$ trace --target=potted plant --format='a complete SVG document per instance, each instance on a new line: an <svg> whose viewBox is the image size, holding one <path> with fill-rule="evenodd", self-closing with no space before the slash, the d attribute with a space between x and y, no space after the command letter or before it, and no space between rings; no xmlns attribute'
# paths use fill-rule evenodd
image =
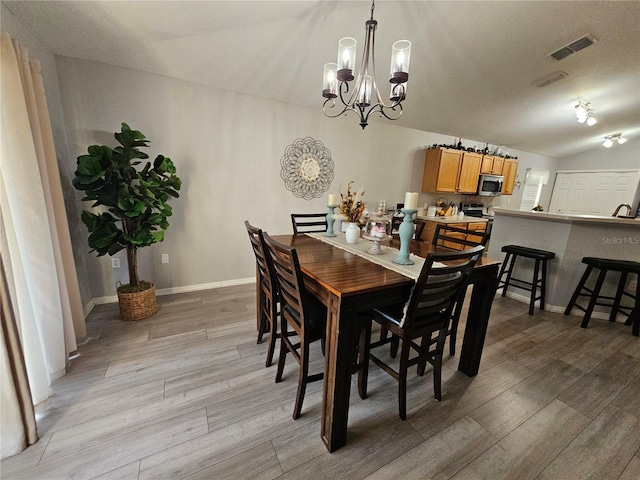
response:
<svg viewBox="0 0 640 480"><path fill-rule="evenodd" d="M170 158L159 154L151 164L150 160L143 164L142 160L150 157L138 148L147 147L149 142L141 132L130 128L126 123L122 123L121 130L114 135L120 145L115 147L95 145L88 147L88 153L77 158L77 169L72 183L75 188L84 192L83 201L93 201L92 207L104 207L96 213L84 210L81 217L89 232L88 245L98 256L113 255L126 248L129 284L117 287L122 320L138 320L149 317L157 312L154 283L139 280L137 258L138 249L162 241L169 225L167 218L173 214L168 202L172 197L178 198L182 180L176 175L176 169Z"/></svg>

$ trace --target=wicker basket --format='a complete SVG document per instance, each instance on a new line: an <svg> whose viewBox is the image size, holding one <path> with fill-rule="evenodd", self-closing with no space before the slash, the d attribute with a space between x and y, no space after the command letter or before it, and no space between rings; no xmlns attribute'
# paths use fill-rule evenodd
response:
<svg viewBox="0 0 640 480"><path fill-rule="evenodd" d="M133 321L145 319L154 315L158 310L156 299L155 287L152 283L150 288L141 292L127 293L122 293L118 291L118 295L120 311L120 319L127 321Z"/></svg>

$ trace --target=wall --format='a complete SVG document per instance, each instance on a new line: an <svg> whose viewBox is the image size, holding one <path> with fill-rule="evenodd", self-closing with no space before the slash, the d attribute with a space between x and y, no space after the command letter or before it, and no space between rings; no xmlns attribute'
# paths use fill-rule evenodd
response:
<svg viewBox="0 0 640 480"><path fill-rule="evenodd" d="M640 139L634 139L620 145L616 143L610 148L600 147L597 149L561 159L557 170L566 170L619 169L640 169Z"/></svg>
<svg viewBox="0 0 640 480"><path fill-rule="evenodd" d="M164 154L172 158L184 183L181 197L173 202L174 214L164 242L139 252L141 278L153 279L159 289L197 288L252 278L256 269L242 221L247 220L273 234L291 232L289 212L325 212L326 192L322 197L307 201L295 197L285 187L280 175L280 160L285 150L295 139L310 136L323 142L331 152L335 167L335 178L329 192L344 191L349 179L366 188L365 199L372 205L384 198L389 205L403 201L405 190L420 191L425 146L454 140L445 136L373 121L363 132L352 115L331 120L317 110L230 92L134 70L75 59L58 57L57 64L71 154L60 162L69 175L75 170L75 158L94 143L114 145L113 134L123 121L144 133L151 142L150 155ZM88 268L90 286L95 298L114 295L116 282L127 283L126 269L111 269L110 259L89 257ZM533 155L523 165L537 164L544 169L554 159ZM421 193L420 204L432 201L432 196ZM161 253L169 254L170 264L161 264ZM86 252L86 242L77 246Z"/></svg>

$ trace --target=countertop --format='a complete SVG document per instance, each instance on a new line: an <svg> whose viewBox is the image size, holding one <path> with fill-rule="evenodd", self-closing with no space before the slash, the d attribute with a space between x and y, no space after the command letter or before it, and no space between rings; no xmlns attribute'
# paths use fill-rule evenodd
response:
<svg viewBox="0 0 640 480"><path fill-rule="evenodd" d="M417 216L416 218L424 221L428 221L447 224L454 223L487 223L488 219L487 218L468 216L470 215L466 215L462 218L455 216L437 216L433 217L425 216Z"/></svg>
<svg viewBox="0 0 640 480"><path fill-rule="evenodd" d="M583 215L576 215L561 213L542 212L532 211L524 211L500 209L495 209L495 216L508 216L558 222L573 223L609 224L635 226L640 226L640 218L633 218L635 219L607 216Z"/></svg>

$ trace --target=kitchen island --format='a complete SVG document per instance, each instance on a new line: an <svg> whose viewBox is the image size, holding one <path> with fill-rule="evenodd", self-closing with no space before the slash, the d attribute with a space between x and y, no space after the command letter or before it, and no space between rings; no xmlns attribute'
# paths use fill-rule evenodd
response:
<svg viewBox="0 0 640 480"><path fill-rule="evenodd" d="M582 258L588 256L627 260L640 261L640 219L631 219L616 217L605 217L586 215L574 215L540 212L496 209L489 248L489 254L492 258L503 259L505 255L500 251L504 245L515 244L554 252L557 257L548 264L546 310L560 312L564 311L577 284L585 269ZM533 268L525 258L517 262L517 278L533 278ZM617 284L619 275L609 274L601 293L612 295ZM529 303L529 292L510 287L507 296ZM606 310L597 306L593 318L607 318ZM573 313L577 315L583 314L575 308ZM621 315L617 320L625 320Z"/></svg>

